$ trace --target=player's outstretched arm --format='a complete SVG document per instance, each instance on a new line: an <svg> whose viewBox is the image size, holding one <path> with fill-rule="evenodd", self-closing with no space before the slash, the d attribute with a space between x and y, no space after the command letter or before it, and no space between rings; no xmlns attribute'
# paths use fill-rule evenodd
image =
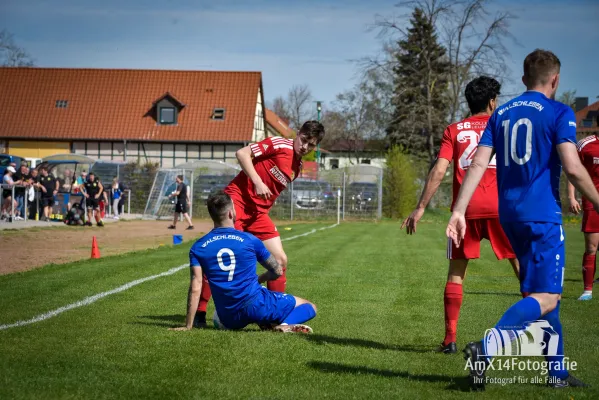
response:
<svg viewBox="0 0 599 400"><path fill-rule="evenodd" d="M564 171L572 185L582 193L594 206L595 210L599 211L599 194L588 173L580 161L580 159L575 145L570 142L565 142L557 145L557 150L561 160Z"/></svg>
<svg viewBox="0 0 599 400"><path fill-rule="evenodd" d="M202 268L199 266L192 267L193 271L193 275L190 281L190 284L188 300L188 309L186 319L186 325L182 327L169 328L169 330L180 331L191 330L193 327L193 323L195 316L199 303L202 287Z"/></svg>
<svg viewBox="0 0 599 400"><path fill-rule="evenodd" d="M446 232L447 237L451 239L458 248L465 235L466 231L465 214L468 205L482 177L488 166L490 160L494 153L494 148L479 145L473 160L467 171L454 206L453 212L447 227Z"/></svg>
<svg viewBox="0 0 599 400"><path fill-rule="evenodd" d="M401 226L402 230L405 226L407 235L416 233L416 228L417 224L423 215L426 207L436 192L445 175L450 162L444 158L438 158L428 176L423 191L416 207L410 215L409 217L404 220Z"/></svg>
<svg viewBox="0 0 599 400"><path fill-rule="evenodd" d="M264 183L258 174L254 166L252 161L253 153L250 146L246 146L236 152L236 157L242 169L254 185L256 193L260 197L266 199L270 198L272 195L272 193L268 187Z"/></svg>
<svg viewBox="0 0 599 400"><path fill-rule="evenodd" d="M267 281L274 280L278 279L283 274L283 270L281 266L277 261L273 255L270 255L265 261L261 262L262 266L268 270L257 278L259 283L263 283Z"/></svg>
<svg viewBox="0 0 599 400"><path fill-rule="evenodd" d="M577 215L579 214L581 210L581 206L576 198L575 192L575 188L570 181L568 181L567 188L568 191L569 207L570 212Z"/></svg>

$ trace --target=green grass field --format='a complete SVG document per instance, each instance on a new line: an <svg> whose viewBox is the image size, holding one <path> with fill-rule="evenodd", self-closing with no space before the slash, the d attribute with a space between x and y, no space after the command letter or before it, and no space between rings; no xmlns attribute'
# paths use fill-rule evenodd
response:
<svg viewBox="0 0 599 400"><path fill-rule="evenodd" d="M599 398L599 381L595 370L599 362L599 299L584 303L575 301L582 289L580 266L583 242L577 226L568 226L567 270L562 311L566 354L580 366L575 375L594 386L588 389L554 391L539 385L527 384L489 385L485 393L466 393L464 363L462 355L446 356L431 352L443 338L443 291L446 274L445 219L420 225L417 236L407 237L397 223L349 223L284 243L289 257L288 291L315 302L320 312L311 323L314 335L286 335L260 331L253 327L235 333L210 329L174 333L166 328L184 321L188 276L187 269L139 285L35 324L0 331L0 398L154 398L239 399L402 398L517 398L560 399ZM63 265L51 265L41 269L0 277L0 325L25 320L140 278L157 274L186 263L189 244ZM486 242L481 260L472 262L465 284L465 294L458 334L459 349L494 325L506 308L520 299L518 284L507 262L497 262ZM280 230L286 238L327 224L293 225L292 231ZM491 377L534 376L526 372L492 372Z"/></svg>

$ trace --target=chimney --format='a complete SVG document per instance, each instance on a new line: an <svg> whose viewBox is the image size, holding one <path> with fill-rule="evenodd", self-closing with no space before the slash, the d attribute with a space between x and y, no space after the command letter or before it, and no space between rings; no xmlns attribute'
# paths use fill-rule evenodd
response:
<svg viewBox="0 0 599 400"><path fill-rule="evenodd" d="M576 97L575 100L575 112L577 112L584 108L588 106L588 101L589 101L588 97Z"/></svg>

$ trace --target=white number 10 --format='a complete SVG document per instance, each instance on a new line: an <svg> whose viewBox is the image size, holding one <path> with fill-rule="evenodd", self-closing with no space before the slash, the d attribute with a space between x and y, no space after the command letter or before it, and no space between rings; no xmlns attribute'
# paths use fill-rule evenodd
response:
<svg viewBox="0 0 599 400"><path fill-rule="evenodd" d="M228 281L232 281L236 264L236 260L233 251L227 248L223 248L218 252L217 257L218 263L220 268L224 271L225 271L229 272ZM224 265L222 257L224 253L225 254L229 255L230 259L230 263L228 266Z"/></svg>
<svg viewBox="0 0 599 400"><path fill-rule="evenodd" d="M511 144L509 138L509 131L510 121L505 119L502 123L504 130L504 156L505 166L509 166L509 160L510 156L513 161L519 165L523 165L529 161L532 155L532 122L527 118L521 118L516 122L512 128ZM518 130L521 124L526 126L525 152L524 157L518 157L516 149Z"/></svg>

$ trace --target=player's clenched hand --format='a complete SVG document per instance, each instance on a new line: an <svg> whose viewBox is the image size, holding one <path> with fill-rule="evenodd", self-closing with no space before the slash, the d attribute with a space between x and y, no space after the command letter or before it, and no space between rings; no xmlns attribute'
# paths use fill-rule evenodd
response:
<svg viewBox="0 0 599 400"><path fill-rule="evenodd" d="M580 213L581 209L581 207L579 203L576 199L569 199L569 204L570 202L569 208L570 212L577 215Z"/></svg>
<svg viewBox="0 0 599 400"><path fill-rule="evenodd" d="M464 215L460 213L454 212L451 217L447 227L446 232L447 237L451 239L458 248L465 236L466 230L466 224Z"/></svg>
<svg viewBox="0 0 599 400"><path fill-rule="evenodd" d="M406 226L406 233L411 235L412 234L416 233L416 228L417 224L422 217L424 213L424 209L418 208L416 208L410 215L409 217L404 220L401 226L401 230L402 229Z"/></svg>
<svg viewBox="0 0 599 400"><path fill-rule="evenodd" d="M272 193L268 187L263 182L259 182L254 185L255 187L256 195L261 198L264 199L269 199L272 195Z"/></svg>
<svg viewBox="0 0 599 400"><path fill-rule="evenodd" d="M186 326L181 326L179 327L175 327L167 328L171 331L187 331L193 329Z"/></svg>

